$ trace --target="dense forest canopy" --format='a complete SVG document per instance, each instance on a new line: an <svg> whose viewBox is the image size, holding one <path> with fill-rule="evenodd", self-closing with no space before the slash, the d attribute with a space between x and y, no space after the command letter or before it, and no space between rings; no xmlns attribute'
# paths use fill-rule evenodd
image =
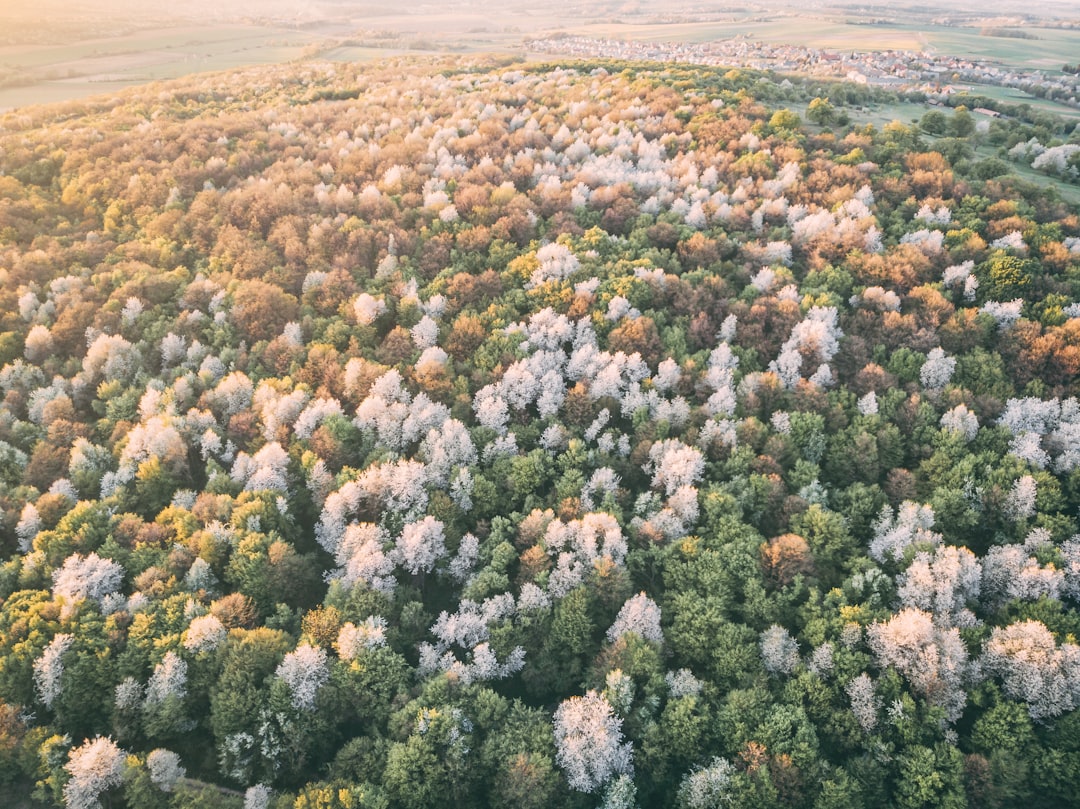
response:
<svg viewBox="0 0 1080 809"><path fill-rule="evenodd" d="M979 127L963 109L919 125L851 123L836 92L748 71L605 63L526 64L480 60L265 68L149 86L109 99L22 111L0 121L0 789L31 789L47 805L151 807L799 807L1060 806L1072 802L1080 774L1080 216L1053 192L1014 177L1003 159L979 159L965 138L1060 149L1062 133L1003 119Z"/></svg>

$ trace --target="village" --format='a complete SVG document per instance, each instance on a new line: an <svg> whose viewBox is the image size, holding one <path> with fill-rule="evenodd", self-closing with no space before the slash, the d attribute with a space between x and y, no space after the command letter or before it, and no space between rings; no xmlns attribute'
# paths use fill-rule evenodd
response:
<svg viewBox="0 0 1080 809"><path fill-rule="evenodd" d="M531 51L581 58L601 58L651 61L738 67L841 79L901 91L921 91L939 97L970 89L963 85L985 85L1013 88L1080 109L1080 76L1054 71L1026 71L1006 68L989 60L976 60L945 54L899 50L865 51L826 49L757 41L747 35L712 42L650 42L557 34L553 36L528 40L526 44Z"/></svg>

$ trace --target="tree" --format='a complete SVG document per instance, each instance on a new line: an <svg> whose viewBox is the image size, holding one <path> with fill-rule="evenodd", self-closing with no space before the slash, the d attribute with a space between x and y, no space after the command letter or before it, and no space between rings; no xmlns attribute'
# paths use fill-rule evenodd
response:
<svg viewBox="0 0 1080 809"><path fill-rule="evenodd" d="M828 98L816 97L810 101L807 110L807 118L811 121L820 126L824 126L830 123L834 120L836 113L835 107L830 102Z"/></svg>
<svg viewBox="0 0 1080 809"><path fill-rule="evenodd" d="M776 624L761 633L759 644L762 660L765 667L771 674L791 674L799 663L798 645L786 629Z"/></svg>
<svg viewBox="0 0 1080 809"><path fill-rule="evenodd" d="M101 809L100 798L106 791L121 784L123 776L126 754L110 739L103 737L85 740L83 745L70 751L65 769L71 776L63 791L66 806L70 809Z"/></svg>
<svg viewBox="0 0 1080 809"><path fill-rule="evenodd" d="M903 609L886 622L872 624L867 631L868 642L880 667L892 666L907 678L917 692L945 710L948 717L953 720L959 717L967 700L967 695L962 686L968 655L958 630L954 628L946 629L935 627L930 614L914 609Z"/></svg>
<svg viewBox="0 0 1080 809"><path fill-rule="evenodd" d="M659 644L663 644L663 636L660 624L661 612L659 606L642 592L625 602L612 626L608 629L607 636L609 642L613 642L628 632L636 634L645 640Z"/></svg>
<svg viewBox="0 0 1080 809"><path fill-rule="evenodd" d="M64 669L63 658L72 645L74 638L70 633L60 633L55 635L38 659L34 661L33 668L36 692L44 705L49 708L60 694Z"/></svg>
<svg viewBox="0 0 1080 809"><path fill-rule="evenodd" d="M329 681L330 675L327 666L327 654L324 649L303 644L287 654L277 668L275 674L288 685L291 694L293 706L297 709L309 711L314 710L316 697L320 688Z"/></svg>
<svg viewBox="0 0 1080 809"><path fill-rule="evenodd" d="M186 769L181 765L179 756L174 752L159 748L152 751L147 755L146 762L151 781L164 792L172 792L178 781L186 776Z"/></svg>
<svg viewBox="0 0 1080 809"><path fill-rule="evenodd" d="M944 135L948 126L948 119L942 110L932 109L925 113L920 120L920 128L926 132L933 135Z"/></svg>
<svg viewBox="0 0 1080 809"><path fill-rule="evenodd" d="M696 768L686 775L680 784L678 796L680 804L690 809L711 809L729 803L732 797L732 779L736 772L734 765L726 759L714 757L708 765Z"/></svg>
<svg viewBox="0 0 1080 809"><path fill-rule="evenodd" d="M253 342L272 339L282 333L288 323L297 320L299 312L299 303L293 295L287 293L276 285L252 278L244 281L234 290L231 316L241 333Z"/></svg>
<svg viewBox="0 0 1080 809"><path fill-rule="evenodd" d="M446 554L443 524L429 515L419 522L409 523L405 525L395 547L396 556L404 568L413 575L430 572L437 561Z"/></svg>
<svg viewBox="0 0 1080 809"><path fill-rule="evenodd" d="M995 627L985 647L981 661L987 672L1002 678L1006 695L1027 702L1031 718L1039 720L1057 716L1080 705L1080 648L1071 643L1057 645L1048 629L1040 621L1029 620L1013 623L1006 627Z"/></svg>
<svg viewBox="0 0 1080 809"><path fill-rule="evenodd" d="M801 123L798 114L788 109L782 109L774 112L769 121L769 125L774 129L789 130L793 131L798 129Z"/></svg>
<svg viewBox="0 0 1080 809"><path fill-rule="evenodd" d="M554 713L554 730L557 753L556 760L566 775L569 785L576 790L589 793L597 791L616 775L633 773L633 754L631 744L623 741L621 729L622 719L615 715L611 705L604 696L590 690L584 696L571 698L562 702Z"/></svg>
<svg viewBox="0 0 1080 809"><path fill-rule="evenodd" d="M951 135L957 138L968 138L975 132L975 122L973 117L966 107L963 105L956 107L949 122L949 131Z"/></svg>

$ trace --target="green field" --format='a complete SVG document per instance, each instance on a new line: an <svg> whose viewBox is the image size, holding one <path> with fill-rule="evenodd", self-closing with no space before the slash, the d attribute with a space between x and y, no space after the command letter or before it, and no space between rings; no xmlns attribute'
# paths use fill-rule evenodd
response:
<svg viewBox="0 0 1080 809"><path fill-rule="evenodd" d="M143 32L106 39L95 39L64 46L0 46L0 110L107 93L129 86L203 72L221 70L249 65L287 62L308 55L318 44L315 34L280 28L235 25L216 27L187 27Z"/></svg>
<svg viewBox="0 0 1080 809"><path fill-rule="evenodd" d="M57 20L57 38L38 37L39 42L0 46L0 110L115 91L125 86L196 73L315 57L338 61L359 61L411 52L441 53L522 52L525 39L559 32L598 38L611 38L653 43L668 42L701 43L745 37L754 42L854 51L904 50L995 61L1006 67L1055 71L1080 55L1080 31L1027 27L1022 30L1036 40L981 35L978 28L947 27L920 20L917 13L902 18L906 23L857 24L841 13L793 10L754 16L748 11L732 12L727 19L697 22L661 22L644 10L604 14L592 9L575 18L566 18L555 8L536 10L507 6L456 13L447 9L379 9L377 14L355 16L345 7L318 20L291 27L284 21L179 23L103 36L101 24L87 29L87 38L57 45L61 32L71 33ZM979 88L988 96L1078 118L1080 112L1001 88Z"/></svg>
<svg viewBox="0 0 1080 809"><path fill-rule="evenodd" d="M1014 88L983 85L975 85L971 91L971 95L981 95L1010 104L1027 104L1033 109L1058 115L1064 118L1075 119L1080 119L1080 110L1051 100L1043 99L1031 95L1021 90Z"/></svg>
<svg viewBox="0 0 1080 809"><path fill-rule="evenodd" d="M587 36L616 38L648 42L689 42L700 43L728 39L742 35L761 42L828 48L840 48L858 50L872 50L895 49L919 50L922 46L916 33L890 27L855 26L824 19L789 16L765 21L733 20L729 22L639 25L629 24L584 24L571 27L567 30Z"/></svg>

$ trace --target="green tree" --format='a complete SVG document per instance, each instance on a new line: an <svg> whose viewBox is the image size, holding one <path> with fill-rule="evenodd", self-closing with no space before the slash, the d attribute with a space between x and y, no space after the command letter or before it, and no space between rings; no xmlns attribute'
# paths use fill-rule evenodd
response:
<svg viewBox="0 0 1080 809"><path fill-rule="evenodd" d="M920 120L920 126L925 132L935 135L941 135L945 134L948 124L948 120L945 114L941 110L933 109L926 112Z"/></svg>
<svg viewBox="0 0 1080 809"><path fill-rule="evenodd" d="M830 102L828 98L816 97L809 102L807 110L807 118L811 121L820 126L824 126L832 122L836 116L836 109Z"/></svg>
<svg viewBox="0 0 1080 809"><path fill-rule="evenodd" d="M781 130L797 130L802 122L797 113L789 109L782 109L774 112L769 121L770 128Z"/></svg>

